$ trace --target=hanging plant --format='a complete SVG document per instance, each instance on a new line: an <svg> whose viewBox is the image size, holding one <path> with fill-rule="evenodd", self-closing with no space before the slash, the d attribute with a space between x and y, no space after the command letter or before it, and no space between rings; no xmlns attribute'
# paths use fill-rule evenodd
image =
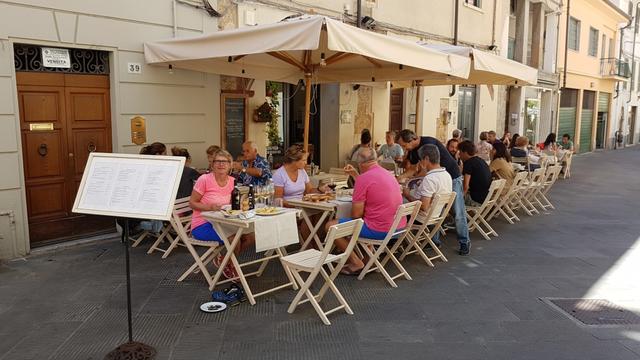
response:
<svg viewBox="0 0 640 360"><path fill-rule="evenodd" d="M263 104L258 107L255 111L254 121L259 122L269 122L273 119L274 115L274 114L278 114L275 108L267 101L266 100Z"/></svg>

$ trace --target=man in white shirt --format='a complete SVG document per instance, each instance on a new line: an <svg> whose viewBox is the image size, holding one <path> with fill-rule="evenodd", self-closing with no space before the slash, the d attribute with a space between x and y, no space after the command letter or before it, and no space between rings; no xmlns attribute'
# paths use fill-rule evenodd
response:
<svg viewBox="0 0 640 360"><path fill-rule="evenodd" d="M426 212L431 204L432 199L435 194L448 194L452 192L452 179L446 169L440 166L440 154L438 148L434 145L428 144L422 146L418 151L420 159L420 164L422 168L427 170L427 174L422 181L419 187L412 192L408 189L403 189L403 195L410 201L420 200L422 203L421 209Z"/></svg>

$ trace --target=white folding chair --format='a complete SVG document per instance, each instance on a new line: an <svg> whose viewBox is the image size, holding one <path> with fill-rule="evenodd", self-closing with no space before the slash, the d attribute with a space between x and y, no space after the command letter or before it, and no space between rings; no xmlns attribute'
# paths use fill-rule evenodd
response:
<svg viewBox="0 0 640 360"><path fill-rule="evenodd" d="M533 196L541 207L543 211L550 209L555 209L555 208L546 195L556 181L559 176L560 172L562 168L560 165L556 165L548 167L543 178L540 183L535 189Z"/></svg>
<svg viewBox="0 0 640 360"><path fill-rule="evenodd" d="M572 160L573 156L573 152L569 151L565 154L563 159L564 165L563 179L570 177L571 173L570 174Z"/></svg>
<svg viewBox="0 0 640 360"><path fill-rule="evenodd" d="M410 254L417 253L422 257L429 266L434 267L433 260L440 258L445 262L449 261L432 240L435 235L440 231L441 227L455 200L456 196L455 191L447 194L436 194L433 198L430 207L426 212L420 210L410 232L408 232L405 239L408 243L399 258L399 261L403 261L406 256ZM435 252L434 256L429 257L424 250L428 244ZM401 242L397 242L391 250L394 254Z"/></svg>
<svg viewBox="0 0 640 360"><path fill-rule="evenodd" d="M487 197L486 197L484 202L479 206L475 207L471 206L466 207L468 221L469 233L477 229L486 240L490 240L490 235L498 236L498 234L489 224L487 220L489 213L497 203L501 193L507 181L503 179L499 179L497 180L493 180L490 186Z"/></svg>
<svg viewBox="0 0 640 360"><path fill-rule="evenodd" d="M163 233L152 245L147 252L147 254L151 254L155 251L159 251L163 253L162 260L169 256L172 251L178 246L186 246L180 240L175 222L172 216L169 221L169 225ZM191 212L189 205L190 196L175 200L173 211L180 215L181 220L184 222L184 228L190 230L185 230L188 236L190 234ZM159 247L165 240L169 240L169 246L166 248ZM172 236L170 229L173 229L175 233L175 237Z"/></svg>
<svg viewBox="0 0 640 360"><path fill-rule="evenodd" d="M408 280L412 279L406 270L387 246L392 238L396 238L396 241L402 243L413 225L415 219L420 209L421 201L415 201L413 202L400 205L397 210L394 219L389 231L383 240L378 240L361 237L358 239L358 243L364 252L368 255L369 259L358 277L361 281L367 273L378 270L392 287L398 287L394 280L402 276ZM389 259L394 264L400 272L398 275L392 276L388 273L384 266ZM399 230L398 227L402 219L408 216L410 217L404 229ZM386 255L382 261L379 259L384 252Z"/></svg>
<svg viewBox="0 0 640 360"><path fill-rule="evenodd" d="M213 277L207 268L206 265L212 262L213 258L218 255L220 251L224 248L221 244L216 241L203 241L195 239L190 236L190 230L188 234L185 226L191 222L191 217L190 213L192 210L187 203L180 206L179 210L172 211L172 219L174 228L177 233L177 237L182 242L189 252L194 260L194 263L176 280L179 282L183 281L186 277L193 273L201 272L205 278L210 287L213 287L214 281ZM196 247L206 248L205 252L201 256L195 248ZM187 212L189 215L184 216Z"/></svg>
<svg viewBox="0 0 640 360"><path fill-rule="evenodd" d="M527 182L526 187L523 198L524 202L531 212L536 214L540 214L540 212L536 206L536 204L544 211L544 207L537 199L536 195L539 189L542 185L545 175L546 169L542 168L538 168L531 173Z"/></svg>
<svg viewBox="0 0 640 360"><path fill-rule="evenodd" d="M535 214L539 214L539 211L531 201L531 197L535 191L540 181L544 175L544 169L540 168L534 170L528 178L522 182L515 201L517 203L511 208L515 210L520 209L524 211L527 215L532 216Z"/></svg>
<svg viewBox="0 0 640 360"><path fill-rule="evenodd" d="M300 288L288 308L288 313L293 313L298 305L309 301L325 325L330 325L327 315L342 309L348 314L353 315L352 310L336 286L333 282L346 262L355 245L363 223L361 218L347 222L331 226L325 239L325 245L322 251L311 249L285 256L280 259L286 271L290 272ZM337 299L340 305L328 311L324 311L319 304L329 288ZM345 252L337 255L330 253L336 238L351 237ZM320 273L324 279L324 283L317 294L313 294L310 288ZM305 280L300 276L302 272L310 273Z"/></svg>
<svg viewBox="0 0 640 360"><path fill-rule="evenodd" d="M514 203L518 201L517 198L518 193L523 182L527 180L528 173L523 171L521 172L517 172L509 188L504 188L498 203L491 212L487 219L489 221L499 214L503 216L510 224L514 224L514 221L520 221L520 218L515 213L512 207Z"/></svg>

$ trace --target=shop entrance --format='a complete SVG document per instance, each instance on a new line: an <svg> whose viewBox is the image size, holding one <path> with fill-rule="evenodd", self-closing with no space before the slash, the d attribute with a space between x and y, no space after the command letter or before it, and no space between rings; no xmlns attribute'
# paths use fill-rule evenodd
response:
<svg viewBox="0 0 640 360"><path fill-rule="evenodd" d="M109 76L38 72L16 72L27 204L31 247L107 232L114 230L114 220L110 218L72 214L71 209L90 152L112 152L109 85Z"/></svg>

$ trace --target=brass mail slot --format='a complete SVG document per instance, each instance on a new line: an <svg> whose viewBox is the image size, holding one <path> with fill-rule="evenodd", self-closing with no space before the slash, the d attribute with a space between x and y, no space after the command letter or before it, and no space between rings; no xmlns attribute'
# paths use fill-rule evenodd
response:
<svg viewBox="0 0 640 360"><path fill-rule="evenodd" d="M136 116L131 119L131 140L134 144L139 145L146 143L146 131L145 118L140 116Z"/></svg>
<svg viewBox="0 0 640 360"><path fill-rule="evenodd" d="M29 130L32 131L47 131L54 130L54 124L52 123L33 123L29 124Z"/></svg>

